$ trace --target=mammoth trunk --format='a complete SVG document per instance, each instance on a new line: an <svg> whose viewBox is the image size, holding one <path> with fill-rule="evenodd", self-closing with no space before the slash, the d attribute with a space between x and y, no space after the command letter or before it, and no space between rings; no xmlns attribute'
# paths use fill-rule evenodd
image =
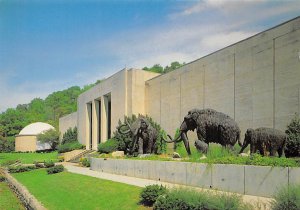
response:
<svg viewBox="0 0 300 210"><path fill-rule="evenodd" d="M181 139L183 140L186 150L188 154L188 155L192 155L191 154L188 138L186 132L183 132L182 130L181 135Z"/></svg>

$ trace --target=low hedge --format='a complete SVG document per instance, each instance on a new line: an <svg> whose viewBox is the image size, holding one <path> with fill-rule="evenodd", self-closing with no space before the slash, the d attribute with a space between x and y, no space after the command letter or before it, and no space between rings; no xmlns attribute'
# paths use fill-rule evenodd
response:
<svg viewBox="0 0 300 210"><path fill-rule="evenodd" d="M55 166L55 163L52 161L45 161L44 164L45 167L48 168Z"/></svg>
<svg viewBox="0 0 300 210"><path fill-rule="evenodd" d="M246 210L255 209L251 205L243 203L241 196L235 195L231 195L223 193L219 193L203 191L197 191L186 189L175 189L167 190L166 188L156 185L151 185L142 190L140 197L142 198L141 203L146 204L154 203L153 208L155 210L189 210L193 209L202 210Z"/></svg>
<svg viewBox="0 0 300 210"><path fill-rule="evenodd" d="M106 153L106 154L110 153L114 151L117 151L118 149L119 144L117 140L115 139L110 139L106 141L107 142L101 143L98 145L98 151L101 153Z"/></svg>
<svg viewBox="0 0 300 210"><path fill-rule="evenodd" d="M12 167L8 167L9 174L10 173L19 173L29 171L34 170L37 168L34 166L10 166Z"/></svg>
<svg viewBox="0 0 300 210"><path fill-rule="evenodd" d="M47 173L50 174L60 173L60 172L64 171L64 166L62 165L57 165L53 167L47 169Z"/></svg>
<svg viewBox="0 0 300 210"><path fill-rule="evenodd" d="M71 151L78 149L80 149L84 148L84 145L81 144L77 142L71 142L73 143L68 143L59 145L57 148L57 149L59 153L63 153Z"/></svg>
<svg viewBox="0 0 300 210"><path fill-rule="evenodd" d="M272 203L272 210L299 210L300 208L300 185L295 185L297 186L290 186L287 188L283 188L277 192L278 193L274 196L274 200Z"/></svg>

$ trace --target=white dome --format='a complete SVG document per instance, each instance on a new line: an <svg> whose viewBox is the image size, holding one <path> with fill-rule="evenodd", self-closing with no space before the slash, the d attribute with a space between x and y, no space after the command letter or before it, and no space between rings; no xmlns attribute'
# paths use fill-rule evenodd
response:
<svg viewBox="0 0 300 210"><path fill-rule="evenodd" d="M30 124L25 127L20 131L19 135L37 135L42 133L50 129L54 129L54 127L49 124L40 122L38 122Z"/></svg>

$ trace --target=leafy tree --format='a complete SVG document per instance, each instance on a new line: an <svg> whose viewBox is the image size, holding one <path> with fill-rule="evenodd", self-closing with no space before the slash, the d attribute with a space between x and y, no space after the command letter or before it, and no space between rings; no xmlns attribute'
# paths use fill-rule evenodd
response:
<svg viewBox="0 0 300 210"><path fill-rule="evenodd" d="M59 139L60 133L57 131L53 129L49 129L49 130L45 132L40 134L37 136L37 140L41 142L42 143L49 143L51 147L51 149L55 150L59 143Z"/></svg>
<svg viewBox="0 0 300 210"><path fill-rule="evenodd" d="M296 157L300 156L300 120L299 116L295 115L295 116L287 127L286 133L288 136L286 144L285 155L287 157Z"/></svg>
<svg viewBox="0 0 300 210"><path fill-rule="evenodd" d="M170 66L167 65L164 69L164 73L167 73L176 69L179 68L185 64L185 63L180 64L178 61L173 61L175 62L172 62Z"/></svg>
<svg viewBox="0 0 300 210"><path fill-rule="evenodd" d="M149 71L157 73L161 73L162 74L170 72L178 68L179 68L185 64L186 63L182 63L182 64L177 61L175 61L171 63L169 67L168 64L164 69L160 64L156 64L149 68L150 67L144 67L143 70Z"/></svg>
<svg viewBox="0 0 300 210"><path fill-rule="evenodd" d="M15 150L15 139L13 138L5 138L1 136L0 137L0 152L11 152Z"/></svg>
<svg viewBox="0 0 300 210"><path fill-rule="evenodd" d="M157 73L163 73L163 69L164 70L162 66L160 64L156 64L154 65L150 68L146 67L143 68L143 70L149 71Z"/></svg>
<svg viewBox="0 0 300 210"><path fill-rule="evenodd" d="M63 135L62 141L61 143L62 145L68 143L77 142L78 138L77 137L77 127L73 127L75 128L69 128Z"/></svg>

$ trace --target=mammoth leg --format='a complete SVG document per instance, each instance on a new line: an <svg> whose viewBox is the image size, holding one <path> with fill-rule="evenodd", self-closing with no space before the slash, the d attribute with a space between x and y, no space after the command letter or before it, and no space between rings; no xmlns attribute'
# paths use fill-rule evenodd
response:
<svg viewBox="0 0 300 210"><path fill-rule="evenodd" d="M270 150L270 156L275 156L276 152L276 149L275 151L272 147Z"/></svg>
<svg viewBox="0 0 300 210"><path fill-rule="evenodd" d="M144 142L143 143L144 140L143 139L139 137L138 140L138 154L143 154L143 150Z"/></svg>
<svg viewBox="0 0 300 210"><path fill-rule="evenodd" d="M283 148L280 148L277 150L279 158L282 156L283 152Z"/></svg>
<svg viewBox="0 0 300 210"><path fill-rule="evenodd" d="M146 153L150 154L152 152L153 144L153 136L149 136L149 141L148 142L147 149Z"/></svg>
<svg viewBox="0 0 300 210"><path fill-rule="evenodd" d="M187 152L189 156L190 154L191 156L191 153L188 139L186 133L187 132L182 132L181 134L181 138L182 138Z"/></svg>
<svg viewBox="0 0 300 210"><path fill-rule="evenodd" d="M208 144L205 143L205 142L198 140L195 141L195 146L197 149L199 151L206 154L208 150Z"/></svg>

